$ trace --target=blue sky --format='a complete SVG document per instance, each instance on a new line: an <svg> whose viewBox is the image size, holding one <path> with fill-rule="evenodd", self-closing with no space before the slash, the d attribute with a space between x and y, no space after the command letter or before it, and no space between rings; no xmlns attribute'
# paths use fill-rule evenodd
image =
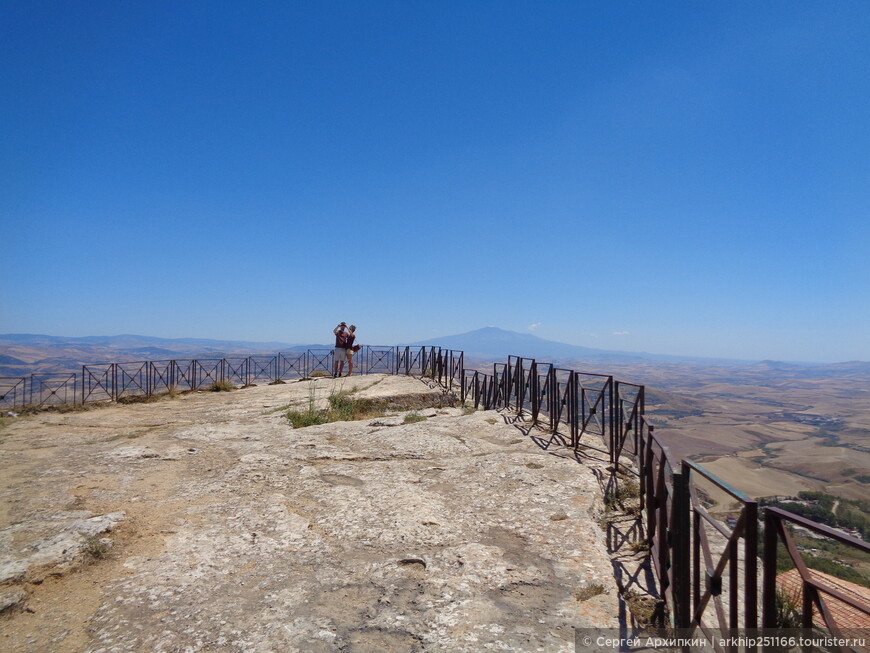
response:
<svg viewBox="0 0 870 653"><path fill-rule="evenodd" d="M338 320L355 321L364 344L406 342L493 325L588 347L718 357L815 361L870 360L870 4L863 2L125 2L0 2L0 219L4 236L0 279L0 331L74 336L129 334L323 343Z"/></svg>

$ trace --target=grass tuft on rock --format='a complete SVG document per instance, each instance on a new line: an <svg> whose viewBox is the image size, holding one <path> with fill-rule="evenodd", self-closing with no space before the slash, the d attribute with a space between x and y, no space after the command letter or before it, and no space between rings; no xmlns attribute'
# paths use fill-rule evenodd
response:
<svg viewBox="0 0 870 653"><path fill-rule="evenodd" d="M93 535L86 538L83 549L84 553L92 559L97 560L104 558L108 552L108 548L99 536Z"/></svg>
<svg viewBox="0 0 870 653"><path fill-rule="evenodd" d="M415 411L422 409L441 406L450 400L439 395L423 394L400 395L389 397L367 398L356 398L352 396L354 391L333 391L327 398L326 408L316 408L313 384L309 392L308 404L303 410L293 409L287 411L286 416L293 427L297 428L340 421L354 421L371 419L398 412L411 411L404 419L405 424L424 420L427 418Z"/></svg>

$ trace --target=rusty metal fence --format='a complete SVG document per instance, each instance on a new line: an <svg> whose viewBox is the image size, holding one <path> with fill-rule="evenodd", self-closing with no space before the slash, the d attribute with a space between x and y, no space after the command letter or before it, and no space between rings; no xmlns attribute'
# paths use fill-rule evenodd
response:
<svg viewBox="0 0 870 653"><path fill-rule="evenodd" d="M242 357L141 361L83 365L80 372L57 374L32 374L26 377L0 377L0 409L13 410L27 406L40 407L64 404L78 404L105 401L117 401L136 396L148 397L173 391L189 391L206 389L214 384L225 382L240 387L277 382L320 375L331 375L333 371L333 349L313 348L304 351ZM365 374L383 373L392 374L423 375L424 369L435 361L442 381L450 388L462 377L463 353L438 348L378 346L362 346L355 356L355 371Z"/></svg>
<svg viewBox="0 0 870 653"><path fill-rule="evenodd" d="M870 560L870 544L840 531L775 507L766 507L764 511L763 598L763 628L777 627L777 620L782 610L780 606L784 591L779 581L780 545L784 548L786 566L791 566L797 574L796 611L795 617L799 620L799 627L804 629L821 628L842 639L855 635L855 631L866 631L870 624L870 592L856 592L853 587L834 576L811 569L805 562L794 539L794 532L799 530L838 544L860 554L865 563Z"/></svg>
<svg viewBox="0 0 870 653"><path fill-rule="evenodd" d="M505 410L540 427L565 435L565 442L576 448L582 443L605 444L614 479L628 474L638 486L641 513L640 535L647 543L652 574L671 627L700 631L713 641L713 633L743 629L774 629L783 626L779 603L778 544L782 544L791 564L801 576L800 613L803 627L821 627L836 635L849 635L849 627L870 628L870 592L847 591L824 575L807 569L787 527L794 526L827 536L870 558L869 543L780 509L768 508L764 511L765 527L761 527L759 503L691 460L675 460L645 413L645 387L616 380L611 376L566 370L528 358L511 355L506 363L494 363L491 373L478 370L462 370L461 401L476 408ZM712 511L714 504L727 507L724 511ZM762 547L759 533L764 533L766 544Z"/></svg>
<svg viewBox="0 0 870 653"><path fill-rule="evenodd" d="M566 436L563 441L576 449L583 444L605 447L614 479L629 476L637 483L641 514L640 532L649 548L652 574L672 627L697 629L708 635L714 630L769 628L781 626L779 598L782 555L800 577L800 618L803 628L822 627L836 634L847 633L850 626L870 627L870 596L844 590L843 585L807 568L790 531L795 527L826 537L870 559L869 543L778 508L764 509L763 548L760 544L759 503L690 460L674 460L645 412L645 387L616 380L612 376L565 369L527 357L509 356L506 363L494 363L491 372L465 368L464 352L436 347L364 346L356 356L356 370L363 374L383 373L427 376L474 408L506 410L517 418ZM130 362L83 366L80 373L0 377L0 409L125 399L134 396L151 396L175 390L199 390L226 381L237 387L333 374L333 349L314 349L264 356ZM725 513L711 511L714 496L730 505ZM843 624L842 614L849 614L851 621Z"/></svg>

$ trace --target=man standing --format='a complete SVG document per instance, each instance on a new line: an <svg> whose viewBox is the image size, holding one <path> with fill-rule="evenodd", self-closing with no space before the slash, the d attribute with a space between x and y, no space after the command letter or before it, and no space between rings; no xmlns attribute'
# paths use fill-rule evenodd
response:
<svg viewBox="0 0 870 653"><path fill-rule="evenodd" d="M346 323L342 321L333 331L335 336L334 363L333 377L340 377L343 371L346 358L346 342L347 340Z"/></svg>

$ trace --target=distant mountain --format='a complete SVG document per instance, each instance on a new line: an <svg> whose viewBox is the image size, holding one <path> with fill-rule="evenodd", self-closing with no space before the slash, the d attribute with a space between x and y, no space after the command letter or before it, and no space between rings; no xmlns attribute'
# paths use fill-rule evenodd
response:
<svg viewBox="0 0 870 653"><path fill-rule="evenodd" d="M173 339L134 335L70 337L35 334L0 334L0 376L18 377L34 373L42 374L75 371L85 364L97 364L111 362L195 358L218 358L230 355L272 354L278 351L296 351L299 346L276 342L260 342L183 338Z"/></svg>
<svg viewBox="0 0 870 653"><path fill-rule="evenodd" d="M858 361L850 361L838 363L794 363L766 360L758 363L756 367L761 373L774 373L783 378L810 379L843 378L853 378L860 380L870 378L870 362Z"/></svg>
<svg viewBox="0 0 870 653"><path fill-rule="evenodd" d="M185 338L172 339L135 335L72 337L31 334L0 334L0 376L18 377L34 373L50 373L80 370L81 365L125 361L207 358L241 355L273 354L277 352L296 352L310 349L331 348L332 344L301 344ZM611 365L644 363L731 367L736 366L757 372L760 378L773 373L782 378L850 378L863 382L870 376L870 362L855 361L831 364L794 363L774 361L738 361L722 359L676 356L599 349L546 340L528 333L520 333L493 327L486 327L465 333L434 338L409 344L413 346L437 346L465 351L467 358L488 361L505 361L509 355L525 356L546 362L585 362Z"/></svg>
<svg viewBox="0 0 870 653"><path fill-rule="evenodd" d="M463 350L467 357L488 360L505 360L508 355L517 355L541 360L558 359L579 359L595 361L610 361L629 362L633 360L640 360L670 358L638 353L610 351L546 340L530 334L525 334L493 327L486 327L461 334L436 338L409 344L413 346L432 345L450 349Z"/></svg>
<svg viewBox="0 0 870 653"><path fill-rule="evenodd" d="M105 347L130 350L140 348L160 347L168 351L188 350L192 347L210 350L233 348L265 350L275 350L293 346L283 342L262 342L182 338L173 339L127 334L112 336L95 336L77 337L53 336L38 334L0 334L0 345L15 344L30 347L79 347L83 346L98 347Z"/></svg>
<svg viewBox="0 0 870 653"><path fill-rule="evenodd" d="M763 375L772 373L785 378L854 378L859 381L870 376L870 362L856 361L837 363L810 363L727 359L721 358L671 355L608 350L592 348L543 339L528 333L520 333L495 327L487 327L460 334L440 337L408 344L413 346L430 345L464 351L467 357L486 361L495 360L501 361L512 355L534 358L543 362L581 361L594 363L625 364L639 363L668 364L693 367L706 366L754 370Z"/></svg>

